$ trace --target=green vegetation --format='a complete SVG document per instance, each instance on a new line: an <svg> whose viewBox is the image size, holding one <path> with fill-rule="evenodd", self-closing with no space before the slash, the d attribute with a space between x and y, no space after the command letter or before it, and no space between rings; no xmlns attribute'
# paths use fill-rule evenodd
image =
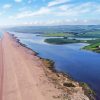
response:
<svg viewBox="0 0 100 100"><path fill-rule="evenodd" d="M82 49L90 50L95 52L100 53L100 49L99 45L100 47L100 43L95 44L93 45L94 44L87 46L86 46Z"/></svg>
<svg viewBox="0 0 100 100"><path fill-rule="evenodd" d="M72 32L61 32L63 33L60 32L56 33L58 32L54 33L45 33L40 36L51 37L74 37L79 38L77 37L84 38L100 38L100 31L92 31L90 32L82 33L78 33L76 34Z"/></svg>
<svg viewBox="0 0 100 100"><path fill-rule="evenodd" d="M76 43L86 43L91 44L82 48L84 49L89 50L99 53L100 53L100 39L86 40L80 40L74 39L60 38L48 38L50 39L45 39L45 42L52 44L60 44L58 45L63 44Z"/></svg>
<svg viewBox="0 0 100 100"><path fill-rule="evenodd" d="M50 39L45 39L45 42L52 44L65 44L74 43L78 43L82 41L80 40L73 39L61 38L48 38Z"/></svg>
<svg viewBox="0 0 100 100"><path fill-rule="evenodd" d="M90 45L83 47L83 49L90 50L95 52L100 53L100 39L92 39L94 40L89 40L85 41L85 43L89 43Z"/></svg>
<svg viewBox="0 0 100 100"><path fill-rule="evenodd" d="M76 37L89 38L100 38L100 31L95 31L91 32L88 32L80 34L78 34L74 37Z"/></svg>
<svg viewBox="0 0 100 100"><path fill-rule="evenodd" d="M50 37L70 37L71 35L71 37L75 35L71 33L44 33L46 34L42 34L41 36Z"/></svg>
<svg viewBox="0 0 100 100"><path fill-rule="evenodd" d="M88 86L89 85L83 82L78 83L80 84L81 87L82 85L83 90L84 90L86 95L92 99L90 100L94 100L95 95L96 95L94 91ZM91 96L92 95L94 96Z"/></svg>
<svg viewBox="0 0 100 100"><path fill-rule="evenodd" d="M41 36L52 37L63 37L61 38L51 38L45 39L45 42L52 44L62 44L77 43L86 43L91 44L82 48L88 50L89 50L100 53L100 31L92 31L94 32L89 32L80 34L68 33L46 33ZM80 38L94 38L91 40L84 40L70 39L67 37L71 37L75 38L73 37ZM96 38L98 39L95 39Z"/></svg>
<svg viewBox="0 0 100 100"><path fill-rule="evenodd" d="M100 37L99 39L94 39L85 41L88 42L86 43L93 44L100 43Z"/></svg>
<svg viewBox="0 0 100 100"><path fill-rule="evenodd" d="M86 40L79 40L75 39L61 38L48 38L50 39L45 39L45 42L52 44L59 44L57 45L63 44L76 43L86 43L91 44L82 48L84 49L94 51L98 53L100 53L100 39Z"/></svg>

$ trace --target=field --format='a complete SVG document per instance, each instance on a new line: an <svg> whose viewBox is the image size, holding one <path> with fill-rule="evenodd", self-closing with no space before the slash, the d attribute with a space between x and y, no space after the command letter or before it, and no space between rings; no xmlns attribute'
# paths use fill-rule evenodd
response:
<svg viewBox="0 0 100 100"><path fill-rule="evenodd" d="M42 34L41 36L48 37L71 37L75 35L71 33L44 33L46 34Z"/></svg>
<svg viewBox="0 0 100 100"><path fill-rule="evenodd" d="M95 31L91 32L88 32L80 34L77 34L76 37L89 38L100 38L100 31Z"/></svg>
<svg viewBox="0 0 100 100"><path fill-rule="evenodd" d="M100 39L97 39L93 40L88 40L87 43L91 44L89 45L84 47L83 49L89 50L100 53Z"/></svg>

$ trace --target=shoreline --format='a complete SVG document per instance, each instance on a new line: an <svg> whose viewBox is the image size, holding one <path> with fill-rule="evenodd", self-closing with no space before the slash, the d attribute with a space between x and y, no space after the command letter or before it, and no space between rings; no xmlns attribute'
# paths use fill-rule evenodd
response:
<svg viewBox="0 0 100 100"><path fill-rule="evenodd" d="M100 54L100 48L97 47L93 48L92 46L96 44L90 44L86 46L81 49L89 51Z"/></svg>
<svg viewBox="0 0 100 100"><path fill-rule="evenodd" d="M89 97L90 100L95 100L95 95L94 91L90 89L90 88L87 84L83 82L79 82L73 79L69 74L65 74L64 72L58 72L55 68L54 64L55 62L49 59L46 59L39 56L39 53L38 53L25 45L26 44L21 43L19 39L13 34L10 34L15 41L22 46L27 49L33 52L35 56L36 56L43 62L45 66L44 70L46 75L48 78L48 79L52 80L53 84L56 85L58 85L56 86L64 91L68 90L67 91L70 93L72 90L69 89L69 90L66 89L76 87L78 86L83 88L81 89L83 90L85 95L88 97ZM51 74L52 74L57 78L53 78ZM65 82L66 79L67 81L68 79L69 83ZM59 82L62 81L61 83Z"/></svg>
<svg viewBox="0 0 100 100"><path fill-rule="evenodd" d="M88 45L83 47L83 48L80 49L91 51L96 53L100 53L100 39L91 40L84 40L70 39L66 39L65 37L65 40L63 36L63 39L59 38L48 38L43 41L49 44L56 45L72 44L77 43L87 43ZM97 41L99 40L99 42Z"/></svg>

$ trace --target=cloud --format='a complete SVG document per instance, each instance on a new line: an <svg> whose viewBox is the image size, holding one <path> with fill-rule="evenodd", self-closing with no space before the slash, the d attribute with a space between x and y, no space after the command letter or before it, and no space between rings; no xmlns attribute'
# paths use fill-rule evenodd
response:
<svg viewBox="0 0 100 100"><path fill-rule="evenodd" d="M26 6L26 8L22 8L22 10L18 11L15 15L8 17L11 19L20 20L18 19L25 20L26 20L27 17L27 20L36 20L38 18L39 20L32 22L27 23L29 22L26 23L32 25L34 25L32 24L39 25L54 25L61 24L59 25L68 24L83 24L81 23L85 24L94 23L99 23L100 21L98 21L99 17L97 16L100 16L100 4L93 2L76 3L64 3L69 1L71 0L55 0L50 2L44 7L39 8L41 9L35 10L35 11L31 9L32 10L28 10ZM96 20L94 19L97 18Z"/></svg>
<svg viewBox="0 0 100 100"><path fill-rule="evenodd" d="M5 4L4 6L3 4L3 9L8 9L12 7L12 5L10 4Z"/></svg>
<svg viewBox="0 0 100 100"><path fill-rule="evenodd" d="M100 11L99 8L100 10L100 5L90 2L85 2L87 3L77 4L78 5L70 4L62 5L58 7L56 7L58 11L57 13L57 11L55 12L56 14L54 15L58 16L56 15L60 16L73 17L81 17L79 18L84 17L90 17L91 19L91 14L98 15L96 14L100 14L95 11Z"/></svg>
<svg viewBox="0 0 100 100"><path fill-rule="evenodd" d="M48 3L48 7L49 7L61 4L69 2L71 0L54 0Z"/></svg>
<svg viewBox="0 0 100 100"><path fill-rule="evenodd" d="M40 8L38 11L32 12L34 11L26 11L28 10L17 13L17 16L16 14L13 18L13 16L9 18L11 18L18 19L30 17L34 16L38 16L45 15L50 13L50 9L44 7Z"/></svg>
<svg viewBox="0 0 100 100"><path fill-rule="evenodd" d="M13 0L18 3L22 2L22 0Z"/></svg>
<svg viewBox="0 0 100 100"><path fill-rule="evenodd" d="M40 16L38 17L43 16L45 17L45 15L56 16L57 17L62 16L62 19L64 17L68 18L66 17L76 17L85 16L87 14L93 14L94 13L95 15L97 10L99 13L100 9L99 4L98 7L95 3L87 2L85 3L83 3L79 5L78 3L78 5L70 4L66 4L53 7L47 7L49 6L45 7L42 7L38 10L34 11L30 10L27 10L27 9L23 11L17 13L14 18L19 19L23 18L27 18L35 16Z"/></svg>

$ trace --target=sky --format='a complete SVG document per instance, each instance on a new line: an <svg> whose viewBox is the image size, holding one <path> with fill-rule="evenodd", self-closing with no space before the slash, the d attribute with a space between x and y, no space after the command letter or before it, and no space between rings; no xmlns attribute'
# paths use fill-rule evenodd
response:
<svg viewBox="0 0 100 100"><path fill-rule="evenodd" d="M96 25L100 24L100 0L0 0L0 26L15 25L21 26L22 25L32 25L37 26L54 25L89 25L93 24L92 25L96 24Z"/></svg>

